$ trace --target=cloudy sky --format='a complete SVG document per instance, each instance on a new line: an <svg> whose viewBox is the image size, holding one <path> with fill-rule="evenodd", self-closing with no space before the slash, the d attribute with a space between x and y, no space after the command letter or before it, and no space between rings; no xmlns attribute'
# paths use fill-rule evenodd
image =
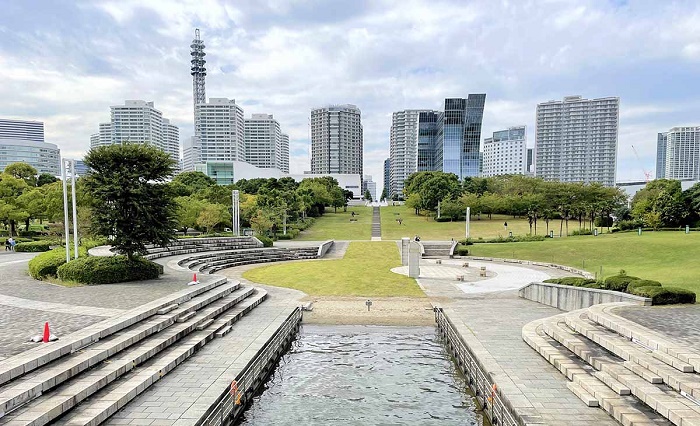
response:
<svg viewBox="0 0 700 426"><path fill-rule="evenodd" d="M654 171L656 133L677 125L700 125L700 3L696 0L494 0L474 1L350 0L342 1L300 0L118 0L112 1L0 0L0 117L45 121L46 141L58 144L66 157L80 157L89 147L89 135L97 131L98 122L109 121L109 107L129 99L153 100L158 108L180 128L182 141L193 134L189 45L196 27L201 28L208 58L207 96L235 98L247 113L273 113L291 138L292 172L309 169L309 109L329 103L354 103L362 109L365 145L365 171L382 184L382 160L388 156L388 138L392 111L410 108L439 108L444 97L465 97L470 93L487 93L482 139L500 128L523 124L529 126L529 145L534 145L534 120L536 103L576 94L590 97L620 96L621 108L617 180L643 179L643 169ZM636 146L642 161L636 159L631 146Z"/></svg>

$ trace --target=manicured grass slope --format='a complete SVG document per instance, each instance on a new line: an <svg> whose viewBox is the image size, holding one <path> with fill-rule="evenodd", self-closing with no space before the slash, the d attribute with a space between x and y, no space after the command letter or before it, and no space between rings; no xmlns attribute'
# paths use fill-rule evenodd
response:
<svg viewBox="0 0 700 426"><path fill-rule="evenodd" d="M700 252L700 233L696 232L687 235L682 232L645 232L642 236L632 233L603 234L596 237L590 236L572 237L534 242L487 244L476 244L469 246L470 254L477 256L502 257L551 262L582 268L585 259L585 270L598 274L602 265L604 277L617 274L623 268L629 275L660 281L664 286L674 286L688 289L700 295L700 264L697 257Z"/></svg>
<svg viewBox="0 0 700 426"><path fill-rule="evenodd" d="M326 209L326 213L321 217L316 219L314 224L300 234L297 240L316 241L320 241L332 239L339 240L371 240L372 207L361 207L348 207L347 212L343 212L342 208L335 214L332 208ZM353 210L356 214L357 222L351 222L352 214Z"/></svg>
<svg viewBox="0 0 700 426"><path fill-rule="evenodd" d="M414 279L393 273L389 270L401 264L398 248L395 242L352 242L342 260L322 260L274 265L253 269L244 273L245 278L254 282L297 289L310 295L327 296L351 296L374 297L399 296L412 297L426 297Z"/></svg>
<svg viewBox="0 0 700 426"><path fill-rule="evenodd" d="M449 240L453 238L457 240L465 239L465 221L453 222L437 222L432 219L415 215L414 209L404 206L389 206L381 208L382 239L396 240L406 237L412 237L417 234L424 240ZM487 215L482 215L482 220L478 220L473 215L470 224L470 234L472 238L494 238L500 236L507 237L510 230L515 235L524 235L530 232L528 223L526 219L514 219L510 216L498 215L493 215L490 221ZM538 234L545 235L545 225L542 221L538 226ZM504 222L508 223L508 232L504 229ZM400 226L396 219L402 217L402 223Z"/></svg>

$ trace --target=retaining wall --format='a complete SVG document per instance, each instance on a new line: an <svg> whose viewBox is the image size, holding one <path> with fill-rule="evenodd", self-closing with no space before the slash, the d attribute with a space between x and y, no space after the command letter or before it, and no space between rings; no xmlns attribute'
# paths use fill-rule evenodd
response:
<svg viewBox="0 0 700 426"><path fill-rule="evenodd" d="M323 258L328 251L334 244L334 240L328 240L320 245L317 254L317 258Z"/></svg>
<svg viewBox="0 0 700 426"><path fill-rule="evenodd" d="M240 372L232 383L230 388L224 390L217 400L201 418L196 421L195 425L212 425L216 426L233 424L243 413L247 407L251 403L256 392L267 380L280 358L291 344L297 333L302 319L301 308L297 307L288 317L275 333Z"/></svg>
<svg viewBox="0 0 700 426"><path fill-rule="evenodd" d="M520 297L557 308L565 311L569 311L586 308L597 304L619 302L630 302L645 306L650 306L653 301L649 298L642 297L615 291L577 287L556 284L544 283L530 283L519 290Z"/></svg>

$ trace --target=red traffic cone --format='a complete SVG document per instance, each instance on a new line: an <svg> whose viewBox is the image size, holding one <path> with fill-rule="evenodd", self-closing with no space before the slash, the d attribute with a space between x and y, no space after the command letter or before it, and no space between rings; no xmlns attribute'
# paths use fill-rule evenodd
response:
<svg viewBox="0 0 700 426"><path fill-rule="evenodd" d="M49 323L47 322L45 322L43 336L43 342L45 343L49 342L50 338L50 334Z"/></svg>
<svg viewBox="0 0 700 426"><path fill-rule="evenodd" d="M195 272L193 275L193 280L191 281L195 282L199 282L197 280L197 275Z"/></svg>

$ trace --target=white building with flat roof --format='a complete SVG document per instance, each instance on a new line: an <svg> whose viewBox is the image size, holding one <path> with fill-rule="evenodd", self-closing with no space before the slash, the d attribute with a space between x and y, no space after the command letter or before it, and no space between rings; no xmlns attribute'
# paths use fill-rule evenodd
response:
<svg viewBox="0 0 700 426"><path fill-rule="evenodd" d="M261 168L276 168L285 172L289 172L289 140L288 136L282 133L279 123L271 114L252 114L251 119L245 119L245 144L246 162Z"/></svg>
<svg viewBox="0 0 700 426"><path fill-rule="evenodd" d="M538 104L536 112L535 147L535 176L548 180L555 180L565 182L598 182L606 186L614 186L616 174L619 119L619 97L611 97L592 99L584 99L580 96L567 96L561 101L550 101Z"/></svg>
<svg viewBox="0 0 700 426"><path fill-rule="evenodd" d="M662 178L680 180L700 180L700 126L686 126L684 127L673 127L667 132L659 133L657 139L657 169L656 178Z"/></svg>
<svg viewBox="0 0 700 426"><path fill-rule="evenodd" d="M427 112L430 110L403 110L392 113L392 124L390 130L390 144L389 182L384 185L389 188L387 195L390 199L395 193L403 198L404 181L412 174L418 171L418 126L419 116L421 112Z"/></svg>
<svg viewBox="0 0 700 426"><path fill-rule="evenodd" d="M483 147L482 176L487 177L510 174L524 174L527 170L527 155L526 132L526 126L509 127L508 129L494 132L491 138L485 138Z"/></svg>
<svg viewBox="0 0 700 426"><path fill-rule="evenodd" d="M110 106L110 114L111 118L109 123L100 123L98 133L90 135L90 144L91 148L108 145L128 142L142 144L146 143L154 145L167 153L179 164L180 156L179 129L166 118L163 118L162 112L154 107L154 103L141 100L126 100L124 105Z"/></svg>
<svg viewBox="0 0 700 426"><path fill-rule="evenodd" d="M209 98L208 103L199 103L195 105L195 145L199 148L199 162L222 161L246 161L245 138L245 123L243 110L233 99L223 98Z"/></svg>
<svg viewBox="0 0 700 426"><path fill-rule="evenodd" d="M47 173L56 176L60 175L60 151L58 145L44 142L44 126L43 122L8 119L0 119L0 173L10 164L20 162L27 163L36 169L39 174Z"/></svg>

